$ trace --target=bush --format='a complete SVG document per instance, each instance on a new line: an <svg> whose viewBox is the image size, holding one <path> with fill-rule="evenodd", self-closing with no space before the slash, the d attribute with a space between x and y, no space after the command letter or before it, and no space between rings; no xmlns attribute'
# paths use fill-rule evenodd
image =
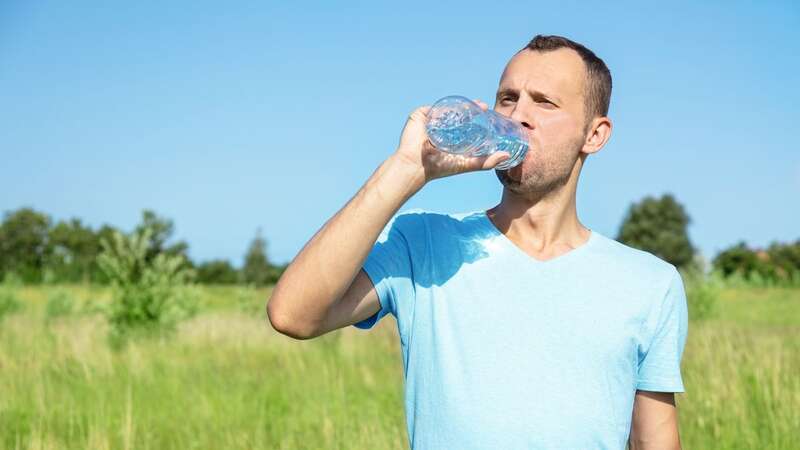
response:
<svg viewBox="0 0 800 450"><path fill-rule="evenodd" d="M190 283L194 272L186 267L184 255L161 252L152 257L148 257L148 247L153 231L150 227L144 227L129 235L124 235L116 231L111 241L104 239L101 243L103 250L98 259L101 269L111 282L112 294L112 301L106 312L110 327L110 343L116 347L123 345L133 335L155 335L162 336L174 331L176 324L196 313L197 290Z"/></svg>

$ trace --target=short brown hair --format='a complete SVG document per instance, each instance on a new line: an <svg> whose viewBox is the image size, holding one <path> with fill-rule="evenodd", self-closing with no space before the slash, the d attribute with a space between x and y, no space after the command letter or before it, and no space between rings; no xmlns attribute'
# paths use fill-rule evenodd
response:
<svg viewBox="0 0 800 450"><path fill-rule="evenodd" d="M577 52L582 59L587 70L587 87L584 91L587 127L591 118L607 116L609 107L612 87L612 81L610 72L603 60L598 57L590 50L584 46L562 36L550 35L536 35L520 52L527 49L532 51L547 52L563 48L569 48Z"/></svg>

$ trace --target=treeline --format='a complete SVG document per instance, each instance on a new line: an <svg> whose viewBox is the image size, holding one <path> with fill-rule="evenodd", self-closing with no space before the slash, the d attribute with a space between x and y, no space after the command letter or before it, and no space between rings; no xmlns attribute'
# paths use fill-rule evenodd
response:
<svg viewBox="0 0 800 450"><path fill-rule="evenodd" d="M234 284L243 283L261 286L273 283L279 278L286 265L277 265L268 260L266 239L258 231L247 248L243 258L241 269L234 267L228 260L218 259L197 263L191 260L188 254L189 245L184 241L172 242L174 223L150 210L143 210L140 221L129 234L107 223L96 229L85 224L78 218L55 222L46 214L27 207L5 212L0 229L0 280L11 274L28 284L43 283L76 283L80 282L106 284L109 280L98 263L98 257L103 251L101 240L112 242L115 231L125 235L132 235L148 228L147 259L162 253L181 257L184 268L188 269L196 282L207 284Z"/></svg>
<svg viewBox="0 0 800 450"><path fill-rule="evenodd" d="M748 280L763 280L777 284L792 283L800 287L800 239L793 243L783 243L773 242L766 249L750 248L743 240L719 253L714 260L714 267L725 276L739 275Z"/></svg>
<svg viewBox="0 0 800 450"><path fill-rule="evenodd" d="M684 270L704 273L714 271L723 276L755 281L759 284L800 286L800 239L792 243L773 242L765 249L751 248L743 241L720 252L710 262L704 261L688 237L688 226L691 220L684 207L670 193L658 197L648 196L630 206L614 239L629 246L650 252ZM0 230L0 277L12 272L26 283L55 282L73 282L108 283L98 264L97 257L102 251L101 240L110 240L117 229L107 224L95 230L75 218L54 223L48 215L29 208L21 208L15 211L6 212ZM258 231L248 246L240 270L222 258L195 264L188 256L188 244L183 241L171 242L174 229L173 222L149 210L143 210L140 222L129 235L149 229L148 260L160 253L183 256L185 267L192 269L195 282L211 284L247 283L261 286L276 282L287 265L274 265L267 257L267 242Z"/></svg>

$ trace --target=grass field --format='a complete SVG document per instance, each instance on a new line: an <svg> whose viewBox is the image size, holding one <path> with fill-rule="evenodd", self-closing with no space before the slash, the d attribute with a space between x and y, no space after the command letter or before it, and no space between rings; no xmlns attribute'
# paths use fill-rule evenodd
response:
<svg viewBox="0 0 800 450"><path fill-rule="evenodd" d="M24 287L18 294L24 308L0 321L0 447L10 449L407 449L402 393L402 363L393 319L385 319L370 332L349 327L309 341L296 341L275 332L268 326L262 309L269 290L250 291L231 287L203 287L200 314L181 325L174 339L139 340L120 351L111 351L106 341L107 325L94 309L108 300L109 291L98 287ZM687 393L677 395L682 443L685 449L800 449L800 289L729 288L721 290L715 315L708 320L691 323L682 367Z"/></svg>

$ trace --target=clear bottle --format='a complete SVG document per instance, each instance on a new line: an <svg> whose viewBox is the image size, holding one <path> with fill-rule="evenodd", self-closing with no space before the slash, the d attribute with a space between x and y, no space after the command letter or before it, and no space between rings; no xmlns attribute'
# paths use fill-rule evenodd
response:
<svg viewBox="0 0 800 450"><path fill-rule="evenodd" d="M491 110L484 111L480 106L466 97L454 95L441 98L434 103L427 114L426 130L431 143L442 151L469 156L489 155L498 151L509 152L510 158L498 164L495 169L508 169L521 163L529 149L528 132L521 124Z"/></svg>

